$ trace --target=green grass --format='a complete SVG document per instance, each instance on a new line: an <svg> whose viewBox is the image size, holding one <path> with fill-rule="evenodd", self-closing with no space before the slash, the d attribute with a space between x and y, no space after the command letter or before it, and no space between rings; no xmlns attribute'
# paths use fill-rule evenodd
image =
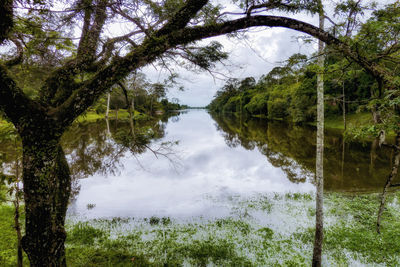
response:
<svg viewBox="0 0 400 267"><path fill-rule="evenodd" d="M80 116L75 120L78 122L92 122L100 119L104 119L105 118L105 114L97 114L97 113L93 111L89 111L84 114ZM121 109L118 112L118 119L125 119L129 118L129 114L127 110ZM114 110L110 110L109 114L109 118L111 119L115 119L116 118L116 114ZM138 111L135 111L135 115L136 113Z"/></svg>
<svg viewBox="0 0 400 267"><path fill-rule="evenodd" d="M234 207L230 216L218 219L203 219L177 220L170 218L151 217L142 219L128 218L96 219L87 221L69 221L67 225L68 238L66 242L68 266L208 266L309 266L311 262L314 233L315 200L312 194L289 193L285 194L261 195L250 198L233 198L231 203ZM375 228L377 210L379 205L379 194L352 195L331 193L325 195L325 232L323 264L327 266L400 266L400 221L399 192L389 194L386 209L383 215L381 234L377 234ZM15 266L16 256L16 240L13 228L13 208L4 202L0 207L0 266ZM261 213L264 219L258 219Z"/></svg>
<svg viewBox="0 0 400 267"><path fill-rule="evenodd" d="M17 258L17 242L16 233L14 229L14 209L12 205L8 202L6 202L7 198L7 189L4 185L0 184L0 266L5 267L12 267L16 266ZM24 252L24 262L27 264L28 260ZM23 221L23 213L22 216L21 221Z"/></svg>
<svg viewBox="0 0 400 267"><path fill-rule="evenodd" d="M7 129L11 127L12 125L13 124L4 120L0 119L0 132L4 130L5 129Z"/></svg>
<svg viewBox="0 0 400 267"><path fill-rule="evenodd" d="M17 248L16 233L14 229L13 230L13 226L14 220L13 222L14 211L12 207L8 205L1 205L0 208L0 266L16 266L17 257L16 248Z"/></svg>
<svg viewBox="0 0 400 267"><path fill-rule="evenodd" d="M347 114L346 117L346 124L347 128L356 127L360 127L364 126L371 125L373 124L372 117L371 113L355 113L351 114ZM337 116L333 117L327 117L325 120L325 127L327 128L344 130L343 117L341 116Z"/></svg>
<svg viewBox="0 0 400 267"><path fill-rule="evenodd" d="M78 117L75 121L78 122L93 122L105 118L105 114L98 114L94 111L89 110L89 111ZM12 126L13 128L12 123L8 122L4 119L0 119L0 132L11 128ZM128 111L124 109L120 109L118 113L118 118L121 119L125 119L129 118L129 113ZM134 119L136 120L140 120L147 119L148 115L139 112L135 110L134 113ZM110 110L109 114L109 118L111 119L115 119L116 118L116 114L114 110Z"/></svg>
<svg viewBox="0 0 400 267"><path fill-rule="evenodd" d="M104 119L105 118L105 114L97 114L97 113L93 111L89 111L84 114L80 116L75 120L78 122L91 122L96 121L100 119ZM133 116L134 116L134 120L145 120L149 119L149 115L139 112L135 110ZM129 113L128 111L124 109L120 109L118 113L118 119L128 119L129 117ZM115 119L116 118L116 114L114 110L110 110L109 114L109 118L111 119Z"/></svg>

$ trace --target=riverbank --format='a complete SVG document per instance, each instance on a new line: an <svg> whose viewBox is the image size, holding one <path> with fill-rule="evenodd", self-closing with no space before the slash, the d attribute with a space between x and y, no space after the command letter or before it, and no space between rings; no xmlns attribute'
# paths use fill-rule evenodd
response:
<svg viewBox="0 0 400 267"><path fill-rule="evenodd" d="M105 113L97 113L94 111L89 111L78 117L75 121L80 123L83 122L94 122L101 119L105 119ZM120 109L117 116L117 114L114 109L109 112L109 119L114 120L118 117L118 119L123 119L121 120L128 119L129 117L129 113L128 111L124 109ZM13 128L13 124L5 120L0 118L0 133L3 133ZM148 120L151 118L149 115L139 112L135 110L134 113L134 120Z"/></svg>
<svg viewBox="0 0 400 267"><path fill-rule="evenodd" d="M370 141L374 139L374 136L362 135L356 130L358 129L372 127L374 123L373 122L371 113L367 112L361 113L352 113L346 115L346 130L348 130L347 135L350 139L354 138L361 142L366 141ZM331 131L335 131L343 133L345 129L343 120L343 116L339 115L337 116L329 116L325 118L324 125L325 129ZM251 117L268 120L266 116L262 115L251 115ZM390 132L385 135L390 138L395 137L395 132ZM293 122L283 119L275 119L272 121L280 121L289 123ZM304 125L317 126L316 122L309 122ZM236 113L229 113L232 114L240 120L240 114Z"/></svg>
<svg viewBox="0 0 400 267"><path fill-rule="evenodd" d="M346 129L357 127L363 127L373 125L373 123L372 118L370 113L364 112L366 113L357 113L347 114L346 117ZM344 126L343 117L339 115L340 116L330 116L325 118L325 129L338 130L344 131ZM267 116L258 115L254 116L253 117L268 119L265 117ZM316 122L307 122L309 123L305 123L308 125L316 126ZM278 119L278 121L285 121L282 119Z"/></svg>
<svg viewBox="0 0 400 267"><path fill-rule="evenodd" d="M346 117L346 121L347 129L352 128L359 127L363 127L373 125L372 119L370 113L355 113L353 114L348 114ZM344 131L344 125L342 116L338 116L332 117L333 116L325 118L325 128L327 129ZM97 120L105 118L105 114L99 114L93 111L89 111L84 114L80 116L76 119L76 122L93 122ZM0 120L0 133L13 126L12 124L4 120ZM134 120L146 120L150 118L148 115L135 111L134 114ZM118 119L129 119L129 114L127 110L121 109L118 113ZM110 119L116 119L117 115L115 111L110 111L109 116ZM308 125L316 126L316 122L312 122ZM261 116L253 116L259 118L264 118ZM236 116L239 116L234 113Z"/></svg>
<svg viewBox="0 0 400 267"><path fill-rule="evenodd" d="M94 111L89 111L78 117L75 121L78 122L92 122L101 119L105 119L106 115L105 113L97 113ZM129 117L129 112L125 109L119 109L118 113L114 110L110 110L109 115L109 119L113 120L117 118L120 119L128 119ZM136 120L146 120L152 117L149 116L149 115L139 112L135 110L133 115L133 119Z"/></svg>
<svg viewBox="0 0 400 267"><path fill-rule="evenodd" d="M371 113L353 113L351 114L347 114L346 117L346 129L357 127L363 127L368 126L373 124ZM325 128L332 129L344 130L344 126L343 117L341 116L330 116L325 119ZM312 125L316 125L316 123L312 123Z"/></svg>
<svg viewBox="0 0 400 267"><path fill-rule="evenodd" d="M220 266L310 266L314 233L315 200L312 194L280 194L260 195L248 198L232 198L232 215L225 218L211 219L193 218L189 220L179 220L175 218L116 218L85 220L73 218L68 219L67 228L68 236L66 244L67 252L67 261L70 266L177 266L185 265L204 266L208 264ZM360 265L391 266L400 265L400 223L397 219L400 215L399 199L400 192L389 193L387 205L382 220L382 234L377 234L375 228L376 216L379 205L379 194L353 195L330 193L325 195L325 235L323 263L327 266L351 266ZM15 233L12 227L13 221L13 208L3 202L0 206L0 236L0 266L16 266L16 244Z"/></svg>

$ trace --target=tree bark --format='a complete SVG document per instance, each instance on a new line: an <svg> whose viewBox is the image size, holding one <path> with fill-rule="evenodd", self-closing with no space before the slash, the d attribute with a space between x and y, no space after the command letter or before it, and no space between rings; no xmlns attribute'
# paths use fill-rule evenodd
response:
<svg viewBox="0 0 400 267"><path fill-rule="evenodd" d="M22 240L22 245L29 258L31 266L66 266L65 251L64 245L66 234L64 227L66 212L71 189L71 182L69 168L63 151L59 143L59 137L50 134L52 129L35 129L35 131L40 131L42 138L31 138L27 136L22 136L23 150L23 176L26 218L25 223L26 234ZM47 136L52 136L52 138L43 138Z"/></svg>
<svg viewBox="0 0 400 267"><path fill-rule="evenodd" d="M324 57L323 53L324 47L324 43L319 39L319 43L318 54L319 52L318 60L319 72L317 76L317 134L316 157L316 184L317 182L316 191L316 225L313 255L312 266L318 267L321 266L322 258L323 232L323 162L324 140L324 83L323 79ZM320 29L324 30L324 14L322 4L319 0L320 9L319 16L319 23Z"/></svg>
<svg viewBox="0 0 400 267"><path fill-rule="evenodd" d="M125 97L126 103L128 109L130 125L131 129L131 134L135 135L134 134L134 128L133 115L132 108L134 101L133 103L133 98L132 96L132 101L130 104L130 100L129 102L128 92L124 84L120 83L119 84L123 92ZM132 107L131 104L131 103L132 103Z"/></svg>
<svg viewBox="0 0 400 267"><path fill-rule="evenodd" d="M107 120L109 117L110 103L110 93L107 93L107 101L106 116L105 114Z"/></svg>
<svg viewBox="0 0 400 267"><path fill-rule="evenodd" d="M0 44L2 44L8 37L9 33L13 26L13 1L11 0L3 0L1 4L0 5Z"/></svg>
<svg viewBox="0 0 400 267"><path fill-rule="evenodd" d="M380 207L378 211L377 221L376 228L377 232L380 233L381 219L384 210L386 199L387 194L389 189L392 185L393 179L397 176L400 160L400 148L399 150L400 142L400 132L398 132L396 136L393 163L391 172L388 177L382 194L381 199Z"/></svg>

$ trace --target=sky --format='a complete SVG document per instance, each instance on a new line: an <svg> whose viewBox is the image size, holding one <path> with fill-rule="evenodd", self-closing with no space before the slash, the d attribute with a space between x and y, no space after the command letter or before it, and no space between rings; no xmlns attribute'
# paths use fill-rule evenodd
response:
<svg viewBox="0 0 400 267"><path fill-rule="evenodd" d="M177 80L184 87L184 91L180 91L172 88L168 93L168 98L178 98L181 104L185 104L196 107L203 107L210 103L218 88L222 87L227 78L236 78L241 79L251 76L257 79L262 75L267 73L274 67L278 65L295 53L310 54L316 50L310 45L299 44L293 36L300 36L296 32L278 28L266 30L249 32L247 40L236 40L225 37L212 38L211 40L219 41L224 46L224 50L229 53L229 58L222 64L217 64L214 75L207 72L203 72L195 73L176 66L172 66L181 78ZM142 70L151 81L156 81L161 80L167 75L165 71L161 71L150 66Z"/></svg>
<svg viewBox="0 0 400 267"><path fill-rule="evenodd" d="M223 46L225 51L229 53L229 58L221 64L217 64L213 74L206 72L191 72L173 63L167 67L180 75L177 81L180 84L175 88L170 89L166 96L170 99L177 98L180 104L185 104L194 107L204 107L210 103L218 89L222 87L228 78L235 78L242 79L251 76L257 79L264 74L266 74L273 68L281 64L295 53L299 53L310 55L317 51L317 41L310 44L306 44L296 37L305 36L293 30L282 28L275 28L259 27L250 29L245 34L246 38L230 38L223 36L211 38L198 42L198 44L206 44L212 41L219 41ZM147 77L150 82L162 82L169 74L168 70L152 65L148 65L141 70ZM296 14L296 15L274 12L267 15L277 15L286 16L310 23L318 27L318 17L303 13ZM232 4L232 0L211 0L211 3L218 4L224 7L223 11L238 12L242 12L237 6ZM126 24L113 24L110 31L106 34L111 36L124 34L129 30ZM339 2L344 0L323 0L325 11L332 18L334 1ZM378 0L378 8L384 5L399 0ZM80 26L78 25L76 33L78 37L80 33ZM365 4L373 0L361 0ZM0 51L7 50L10 48L1 47ZM181 85L184 89L184 91L177 90ZM327 26L332 26L329 22L325 21ZM63 5L55 8L62 9ZM368 14L366 14L364 19L368 18Z"/></svg>
<svg viewBox="0 0 400 267"><path fill-rule="evenodd" d="M195 73L186 70L175 65L170 67L179 74L180 78L178 81L185 89L183 92L172 88L167 95L169 99L175 98L179 99L179 103L188 105L194 107L203 107L209 104L218 89L222 87L228 77L242 79L251 76L257 79L262 75L267 73L273 68L279 65L295 53L299 53L310 55L317 51L317 41L310 44L306 44L297 38L304 35L293 30L282 28L267 28L254 28L248 31L246 39L239 40L230 38L223 36L212 38L201 42L206 43L213 41L219 41L224 47L225 51L229 52L229 59L223 64L218 64L215 70L218 74L214 76L207 72ZM167 74L164 70L156 69L152 66L148 66L142 70L151 81L162 81ZM288 16L313 24L318 27L318 17L303 13ZM224 0L218 1L229 11L235 10L239 11L238 8ZM332 13L333 0L327 0L323 2L327 13ZM394 1L386 0L379 0L378 4L380 8L385 4ZM332 25L326 21L325 23L328 27ZM274 13L274 15L286 15L284 14ZM371 2L368 0L363 0L363 2ZM368 14L364 16L367 18Z"/></svg>
<svg viewBox="0 0 400 267"><path fill-rule="evenodd" d="M179 99L181 104L185 104L194 107L203 107L209 104L217 91L225 82L227 78L235 78L242 79L251 76L257 79L262 75L265 74L295 53L311 54L316 51L316 46L312 44L304 44L301 40L299 41L296 37L305 35L292 30L281 28L253 28L246 33L246 38L239 39L229 38L225 36L215 37L201 42L208 43L212 41L218 41L224 46L224 50L229 53L229 58L221 64L217 64L214 75L207 72L194 73L178 66L171 67L179 74L180 78L178 81L184 88L184 92L172 88L168 93L168 98L175 98ZM163 80L167 72L156 68L149 66L143 69L143 71L151 81L156 81ZM295 17L304 21L311 22L315 25L317 19L303 14Z"/></svg>

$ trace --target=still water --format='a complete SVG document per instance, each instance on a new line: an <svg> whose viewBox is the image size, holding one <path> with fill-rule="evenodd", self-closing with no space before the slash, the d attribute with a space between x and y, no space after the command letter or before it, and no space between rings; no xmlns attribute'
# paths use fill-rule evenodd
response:
<svg viewBox="0 0 400 267"><path fill-rule="evenodd" d="M232 198L246 198L277 193L314 193L315 129L311 127L297 126L275 122L271 123L258 119L248 119L211 115L204 110L191 110L181 112L167 119L148 122L144 125L135 125L135 138L129 138L130 124L111 120L107 125L105 121L77 124L64 136L63 142L75 181L73 199L69 207L69 216L81 218L130 217L170 216L176 218L206 217L211 218L228 216L232 208ZM383 149L375 150L370 148L372 144L348 143L343 146L341 134L327 131L325 139L325 190L356 193L381 191L390 168L391 151Z"/></svg>

